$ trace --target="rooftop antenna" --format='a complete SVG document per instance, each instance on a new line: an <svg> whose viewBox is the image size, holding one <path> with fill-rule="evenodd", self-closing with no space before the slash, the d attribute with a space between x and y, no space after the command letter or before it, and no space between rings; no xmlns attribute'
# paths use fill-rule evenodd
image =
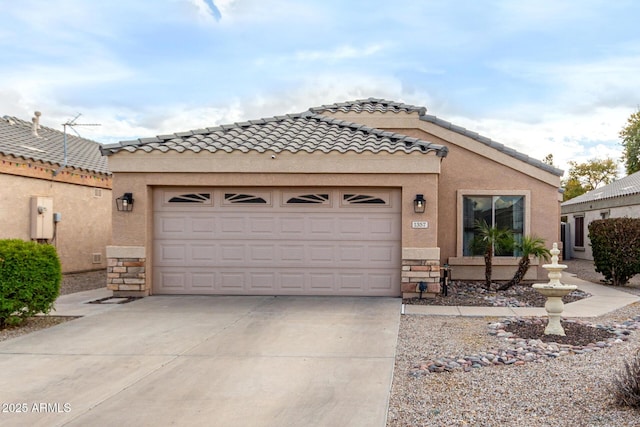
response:
<svg viewBox="0 0 640 427"><path fill-rule="evenodd" d="M63 139L64 147L64 159L63 163L60 168L53 172L54 177L58 175L67 165L67 126L80 138L80 134L74 129L74 126L102 126L99 124L84 124L76 123L77 119L82 115L79 112L73 119L69 120L62 124L64 131L64 141Z"/></svg>

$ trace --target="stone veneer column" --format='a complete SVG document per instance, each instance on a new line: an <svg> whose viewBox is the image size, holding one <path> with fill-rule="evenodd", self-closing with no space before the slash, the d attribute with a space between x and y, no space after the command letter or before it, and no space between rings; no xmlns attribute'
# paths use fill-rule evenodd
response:
<svg viewBox="0 0 640 427"><path fill-rule="evenodd" d="M427 291L423 293L423 297L436 294L441 292L440 275L439 248L403 248L402 255L401 289L403 298L411 298L419 295L419 286L420 282L425 282L427 286Z"/></svg>
<svg viewBox="0 0 640 427"><path fill-rule="evenodd" d="M107 288L113 291L115 296L145 296L149 294L146 281L146 256L144 247L136 246L107 246L106 250L107 262Z"/></svg>

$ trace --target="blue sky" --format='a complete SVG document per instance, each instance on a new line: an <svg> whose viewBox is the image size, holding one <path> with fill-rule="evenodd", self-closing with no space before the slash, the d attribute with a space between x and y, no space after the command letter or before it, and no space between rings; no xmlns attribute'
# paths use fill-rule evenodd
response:
<svg viewBox="0 0 640 427"><path fill-rule="evenodd" d="M42 124L62 130L61 124L81 113L78 123L100 123L100 127L76 127L82 136L106 143L302 111L318 105L370 97L378 97L427 107L429 113L467 128L539 159L552 152L557 166L564 168L569 160L584 161L592 158L621 157L619 131L640 104L640 2L629 0L469 0L382 1L374 0L112 0L106 2L83 0L0 0L0 114L30 120L35 110L42 111Z"/></svg>

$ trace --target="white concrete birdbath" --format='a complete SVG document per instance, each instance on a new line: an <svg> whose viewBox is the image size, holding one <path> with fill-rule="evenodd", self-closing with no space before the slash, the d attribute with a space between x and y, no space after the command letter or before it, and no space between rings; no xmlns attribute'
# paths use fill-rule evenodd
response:
<svg viewBox="0 0 640 427"><path fill-rule="evenodd" d="M564 308L563 297L578 288L574 285L563 285L559 280L563 271L567 266L562 264L558 264L558 256L560 252L557 246L557 243L553 243L553 247L550 251L552 255L552 260L551 264L544 264L542 267L549 271L548 275L549 283L543 284L534 284L533 288L548 298L545 304L545 309L548 315L548 323L544 331L545 335L557 335L566 336L565 332L560 322L561 316Z"/></svg>

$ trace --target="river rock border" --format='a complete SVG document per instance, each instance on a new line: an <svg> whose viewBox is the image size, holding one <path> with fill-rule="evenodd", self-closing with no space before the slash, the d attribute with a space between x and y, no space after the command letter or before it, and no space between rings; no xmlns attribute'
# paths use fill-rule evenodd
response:
<svg viewBox="0 0 640 427"><path fill-rule="evenodd" d="M437 373L459 371L469 372L475 369L491 366L500 366L511 365L518 366L533 362L541 363L547 360L570 355L594 352L610 347L616 343L627 341L632 330L640 329L640 315L623 322L609 326L601 324L591 324L585 321L573 320L563 320L563 322L581 324L606 330L614 335L605 341L601 341L583 346L577 346L552 342L544 342L538 339L525 339L517 337L513 333L505 331L505 325L517 322L546 322L546 318L509 318L500 322L490 323L488 327L490 335L503 339L507 344L506 348L494 349L469 355L457 357L440 357L421 362L413 367L408 374L414 377L419 377L432 373Z"/></svg>

